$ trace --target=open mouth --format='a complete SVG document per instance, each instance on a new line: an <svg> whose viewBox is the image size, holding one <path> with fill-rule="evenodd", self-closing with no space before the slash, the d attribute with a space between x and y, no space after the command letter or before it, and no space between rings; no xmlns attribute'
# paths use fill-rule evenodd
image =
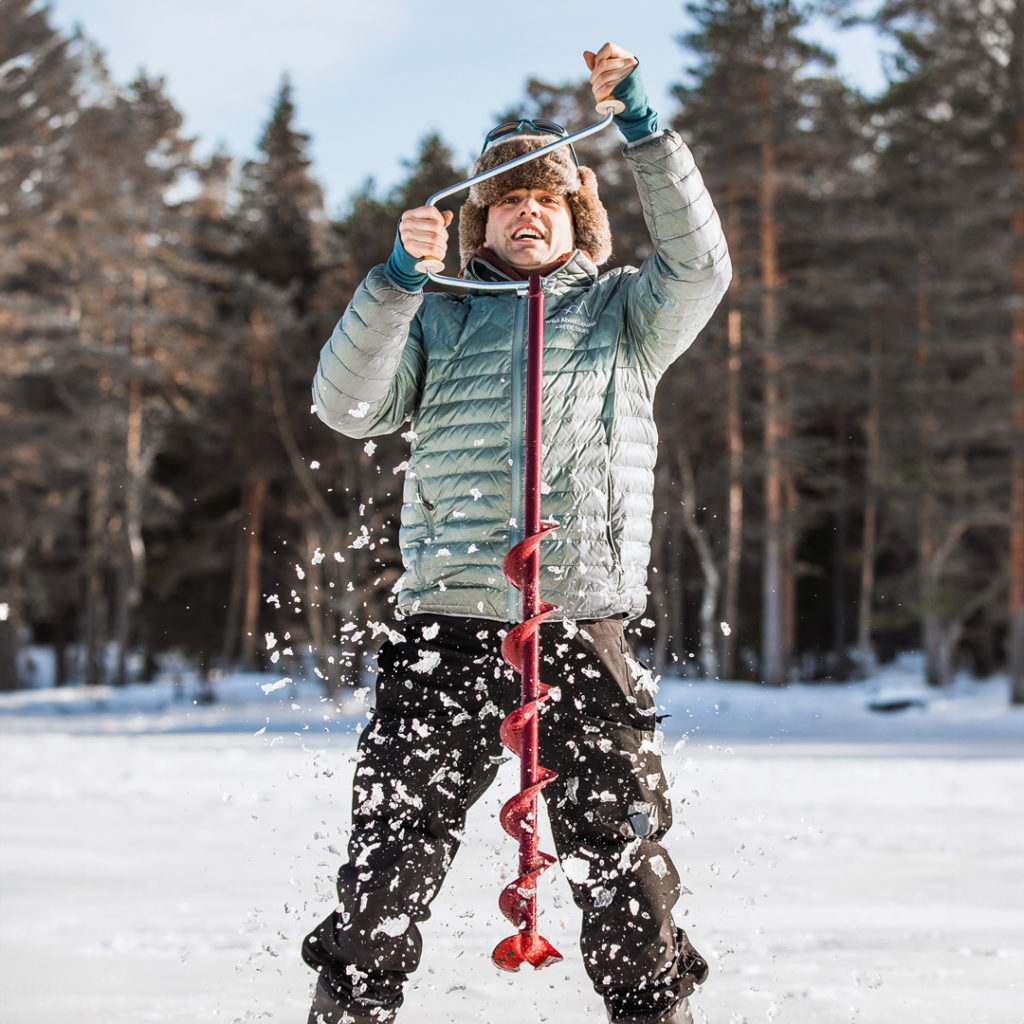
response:
<svg viewBox="0 0 1024 1024"><path fill-rule="evenodd" d="M513 233L512 238L514 241L527 240L543 240L543 236L538 230L531 228L520 228Z"/></svg>

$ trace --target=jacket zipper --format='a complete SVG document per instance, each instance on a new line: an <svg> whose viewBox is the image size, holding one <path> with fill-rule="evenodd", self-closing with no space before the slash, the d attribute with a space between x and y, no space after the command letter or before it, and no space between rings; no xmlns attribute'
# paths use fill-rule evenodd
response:
<svg viewBox="0 0 1024 1024"><path fill-rule="evenodd" d="M423 515L427 533L415 550L414 564L413 568L415 578L422 587L426 582L423 566L424 546L436 538L436 523L433 515L435 504L427 500L423 493L421 482L417 479L416 488L416 493Z"/></svg>
<svg viewBox="0 0 1024 1024"><path fill-rule="evenodd" d="M416 489L418 498L423 510L428 539L433 540L436 538L436 526L433 514L435 508L435 504L427 499L423 492L421 483L417 481Z"/></svg>
<svg viewBox="0 0 1024 1024"><path fill-rule="evenodd" d="M511 469L512 479L510 521L510 548L523 539L524 496L523 491L525 470L524 407L526 338L524 315L527 305L525 296L517 293L513 326L511 387L512 391L511 412ZM509 582L508 587L508 622L517 622L521 620L522 599L518 590Z"/></svg>

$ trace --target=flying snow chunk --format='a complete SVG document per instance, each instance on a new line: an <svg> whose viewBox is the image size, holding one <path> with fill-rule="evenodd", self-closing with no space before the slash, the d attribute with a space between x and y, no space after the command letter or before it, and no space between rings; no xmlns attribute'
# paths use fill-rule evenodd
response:
<svg viewBox="0 0 1024 1024"><path fill-rule="evenodd" d="M310 462L309 467L311 470L315 470L319 469L321 464L318 460L314 460Z"/></svg>
<svg viewBox="0 0 1024 1024"><path fill-rule="evenodd" d="M267 632L265 635L265 640L266 648L269 650L273 649L277 644L277 640L275 634L271 632Z"/></svg>
<svg viewBox="0 0 1024 1024"><path fill-rule="evenodd" d="M311 561L313 565L317 565L324 561L325 556L321 549L317 547L312 557Z"/></svg>
<svg viewBox="0 0 1024 1024"><path fill-rule="evenodd" d="M364 418L367 414L370 406L368 402L363 401L358 403L356 407L355 407L347 411L349 415L356 419Z"/></svg>
<svg viewBox="0 0 1024 1024"><path fill-rule="evenodd" d="M6 601L0 604L0 621L7 621L9 617L9 605Z"/></svg>
<svg viewBox="0 0 1024 1024"><path fill-rule="evenodd" d="M404 641L404 637L400 632L393 630L386 624L370 620L367 624L371 631L374 638L376 638L382 633L386 634L388 639L393 643L400 643Z"/></svg>
<svg viewBox="0 0 1024 1024"><path fill-rule="evenodd" d="M472 497L473 497L474 501L479 500L483 496L483 492L477 487L472 487L469 492Z"/></svg>
<svg viewBox="0 0 1024 1024"><path fill-rule="evenodd" d="M285 687L291 683L292 679L288 677L283 677L283 678L274 682L270 683L261 684L260 689L266 694L274 692Z"/></svg>
<svg viewBox="0 0 1024 1024"><path fill-rule="evenodd" d="M438 636L440 629L440 623L434 623L422 629L422 635L425 640L433 640Z"/></svg>
<svg viewBox="0 0 1024 1024"><path fill-rule="evenodd" d="M564 874L569 881L575 883L583 883L589 878L590 866L586 860L578 857L568 856L561 863Z"/></svg>
<svg viewBox="0 0 1024 1024"><path fill-rule="evenodd" d="M382 920L375 931L380 932L391 937L396 938L404 934L408 928L410 923L410 918L406 915L400 915L395 918L390 918Z"/></svg>
<svg viewBox="0 0 1024 1024"><path fill-rule="evenodd" d="M663 856L657 855L650 859L650 865L651 869L658 877L663 878L668 874L668 867Z"/></svg>
<svg viewBox="0 0 1024 1024"><path fill-rule="evenodd" d="M724 621L720 623L720 629L723 635L727 637L731 635L731 626L726 622Z"/></svg>
<svg viewBox="0 0 1024 1024"><path fill-rule="evenodd" d="M419 659L416 663L410 666L411 670L421 674L429 674L434 670L441 660L441 653L438 651L421 651Z"/></svg>
<svg viewBox="0 0 1024 1024"><path fill-rule="evenodd" d="M372 439L367 441L363 448L364 452L368 457L372 457L377 448L377 444Z"/></svg>
<svg viewBox="0 0 1024 1024"><path fill-rule="evenodd" d="M301 565L295 564L295 569L297 577L301 580L305 579L305 572Z"/></svg>

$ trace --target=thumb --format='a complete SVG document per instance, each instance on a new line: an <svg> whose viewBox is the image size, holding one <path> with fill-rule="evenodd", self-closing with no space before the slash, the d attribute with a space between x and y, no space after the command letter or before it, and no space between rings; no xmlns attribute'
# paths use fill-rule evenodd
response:
<svg viewBox="0 0 1024 1024"><path fill-rule="evenodd" d="M585 49L583 56L586 64L589 70L593 70L596 58L596 53Z"/></svg>
<svg viewBox="0 0 1024 1024"><path fill-rule="evenodd" d="M441 211L444 221L444 227L447 228L451 223L453 219L454 215L453 211L447 210Z"/></svg>

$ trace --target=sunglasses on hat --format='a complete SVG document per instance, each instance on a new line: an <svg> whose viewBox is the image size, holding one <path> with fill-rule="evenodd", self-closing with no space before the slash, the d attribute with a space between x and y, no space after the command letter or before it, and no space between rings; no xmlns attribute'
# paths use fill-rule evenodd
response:
<svg viewBox="0 0 1024 1024"><path fill-rule="evenodd" d="M537 118L533 119L517 119L503 122L490 130L485 137L485 141L481 153L497 142L513 135L536 132L555 135L561 138L566 138L569 134L563 127L552 121ZM575 164L579 166L578 159L571 143L568 148Z"/></svg>

